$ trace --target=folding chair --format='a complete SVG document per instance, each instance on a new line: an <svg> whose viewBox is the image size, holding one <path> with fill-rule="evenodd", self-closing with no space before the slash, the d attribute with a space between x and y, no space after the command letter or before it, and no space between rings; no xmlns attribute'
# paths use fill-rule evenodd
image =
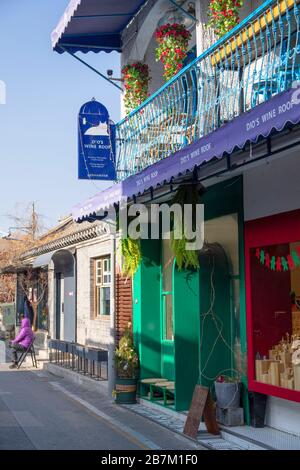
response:
<svg viewBox="0 0 300 470"><path fill-rule="evenodd" d="M37 363L34 346L35 337L32 342L28 347L21 355L18 361L17 365L17 369L19 369L24 361L28 353L30 353L33 367L38 368Z"/></svg>

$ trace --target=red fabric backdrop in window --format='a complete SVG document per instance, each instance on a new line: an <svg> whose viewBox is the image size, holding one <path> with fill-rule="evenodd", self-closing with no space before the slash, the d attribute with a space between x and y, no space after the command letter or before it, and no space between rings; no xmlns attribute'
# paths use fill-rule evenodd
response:
<svg viewBox="0 0 300 470"><path fill-rule="evenodd" d="M251 257L254 256L252 248L259 248L263 249L273 245L277 245L276 250L281 250L283 254L287 251L289 243L300 242L300 210L296 210L247 222L245 224L245 252L246 286L247 324L248 354L248 369L249 389L255 391L295 401L300 402L300 392L257 382L255 379L255 355L258 351L262 354L266 354L273 341L277 342L277 337L280 336L279 332L280 326L288 331L291 329L290 320L287 316L280 319L281 325L276 325L271 317L268 319L270 323L269 331L265 332L265 326L264 331L263 338L258 335L263 317L263 308L268 316L272 310L272 305L267 305L269 296L265 295L264 301L264 293L271 289L274 295L273 299L276 304L280 301L283 309L289 309L290 307L288 296L290 282L289 281L289 273L280 273L274 272L267 277L264 285L261 285L256 295L252 296L252 289L257 289L258 283L253 281L253 276L262 276L262 270L267 268L260 266L258 259L255 272L251 271L251 266L255 266L251 261ZM284 297L276 288L277 280L275 280L276 275L280 276L281 282L286 283L287 294ZM262 302L262 307L257 311L259 301ZM276 298L277 295L282 297L280 299Z"/></svg>
<svg viewBox="0 0 300 470"><path fill-rule="evenodd" d="M261 357L267 356L270 349L279 342L287 332L290 336L292 332L291 301L290 293L291 289L291 278L290 271L285 271L277 272L261 264L255 253L256 249L250 249L250 264L251 278L250 278L252 293L251 302L252 300L253 340L254 356L259 353ZM265 250L271 256L280 257L289 255L289 243L258 247Z"/></svg>

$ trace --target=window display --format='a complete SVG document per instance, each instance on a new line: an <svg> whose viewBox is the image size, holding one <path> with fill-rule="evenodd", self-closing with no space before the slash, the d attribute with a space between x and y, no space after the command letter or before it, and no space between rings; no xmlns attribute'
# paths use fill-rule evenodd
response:
<svg viewBox="0 0 300 470"><path fill-rule="evenodd" d="M300 391L300 242L294 243L284 243L251 248L250 255L251 296L252 314L252 331L253 351L255 363L255 380L258 382L288 389Z"/></svg>

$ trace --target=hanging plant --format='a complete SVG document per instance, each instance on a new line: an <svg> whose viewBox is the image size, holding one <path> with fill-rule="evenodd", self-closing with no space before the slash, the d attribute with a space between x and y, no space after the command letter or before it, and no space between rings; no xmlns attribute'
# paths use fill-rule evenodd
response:
<svg viewBox="0 0 300 470"><path fill-rule="evenodd" d="M121 240L121 251L123 258L122 270L122 274L126 275L132 278L136 272L138 268L142 258L140 240L134 240L129 237Z"/></svg>
<svg viewBox="0 0 300 470"><path fill-rule="evenodd" d="M195 207L199 202L199 190L196 185L186 185L180 187L170 205L177 204L181 205L182 223L181 231L182 237L178 239L174 237L174 228L177 227L180 222L176 219L176 211L173 221L173 230L172 234L171 247L176 260L177 265L179 272L183 269L191 269L196 270L200 267L198 250L186 250L186 243L192 240L186 240L184 226L184 208L185 204L189 204ZM195 210L193 216L192 228L194 232L196 228L196 223Z"/></svg>
<svg viewBox="0 0 300 470"><path fill-rule="evenodd" d="M191 38L191 34L183 24L176 23L172 24L169 23L162 26L156 30L155 35L156 41L158 42L158 46L156 50L156 60L162 62L164 66L164 78L168 81L182 69L184 60L187 57L189 41Z"/></svg>
<svg viewBox="0 0 300 470"><path fill-rule="evenodd" d="M148 65L138 62L133 64L129 64L123 67L122 72L124 81L125 93L124 102L126 111L128 114L140 105L144 101L148 98L148 90L150 78Z"/></svg>
<svg viewBox="0 0 300 470"><path fill-rule="evenodd" d="M221 37L227 33L238 24L240 20L239 15L239 11L243 4L243 0L211 0L209 6L208 13L209 21L207 26L212 28L217 36Z"/></svg>
<svg viewBox="0 0 300 470"><path fill-rule="evenodd" d="M195 270L200 268L198 253L199 252L191 250L186 250L186 245L187 241L184 235L183 235L182 239L174 239L174 234L172 231L172 250L175 257L176 257L176 261L179 272L183 269L191 269Z"/></svg>

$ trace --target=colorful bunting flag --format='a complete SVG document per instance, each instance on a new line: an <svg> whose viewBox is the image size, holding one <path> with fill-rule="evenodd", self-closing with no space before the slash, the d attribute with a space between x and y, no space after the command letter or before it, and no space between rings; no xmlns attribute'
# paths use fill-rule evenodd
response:
<svg viewBox="0 0 300 470"><path fill-rule="evenodd" d="M261 265L263 265L269 269L279 272L286 272L294 269L300 266L300 246L295 249L297 250L292 250L291 253L286 256L278 256L277 258L274 256L271 257L269 253L262 249L257 248L255 252L255 257L257 258Z"/></svg>
<svg viewBox="0 0 300 470"><path fill-rule="evenodd" d="M281 257L277 257L276 264L276 271L281 272L282 270Z"/></svg>

